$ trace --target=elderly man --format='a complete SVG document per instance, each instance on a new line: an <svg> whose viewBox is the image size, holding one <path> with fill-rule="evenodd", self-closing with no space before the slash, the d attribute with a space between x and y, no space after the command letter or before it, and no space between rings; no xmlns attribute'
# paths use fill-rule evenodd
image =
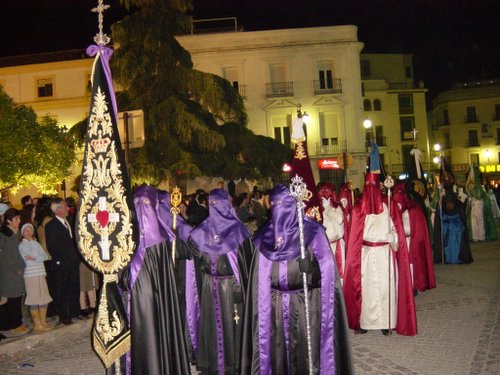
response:
<svg viewBox="0 0 500 375"><path fill-rule="evenodd" d="M68 206L64 199L58 197L52 201L51 208L55 215L54 219L46 224L45 229L47 248L52 258L53 270L56 288L55 297L56 304L58 308L59 320L63 325L69 325L73 323L72 319L80 316L80 306L79 299L80 295L79 272L80 258L71 228L66 218L68 214Z"/></svg>

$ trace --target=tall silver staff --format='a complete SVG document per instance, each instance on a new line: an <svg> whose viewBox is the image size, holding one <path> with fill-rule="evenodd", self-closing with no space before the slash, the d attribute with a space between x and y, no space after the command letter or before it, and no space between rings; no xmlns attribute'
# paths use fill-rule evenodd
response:
<svg viewBox="0 0 500 375"><path fill-rule="evenodd" d="M176 247L176 222L177 216L180 212L179 206L182 201L182 194L178 186L174 187L170 197L171 208L170 211L173 217L172 228L175 236L172 242L172 262L175 267Z"/></svg>
<svg viewBox="0 0 500 375"><path fill-rule="evenodd" d="M306 259L305 248L303 218L303 210L305 206L303 200L309 197L310 199L311 192L307 190L307 187L302 178L297 175L292 178L292 182L290 186L290 194L296 201L298 217L301 259ZM313 375L312 350L311 335L310 318L308 293L307 273L303 271L303 282L305 305L306 327L308 358L308 363L309 375Z"/></svg>
<svg viewBox="0 0 500 375"><path fill-rule="evenodd" d="M392 259L391 255L392 251L392 246L389 242L388 257L388 297L389 295L388 302L388 327L389 335L392 334L391 313L391 267ZM388 209L389 213L388 218L389 225L388 226L390 232L391 230L391 189L394 184L394 182L391 176L387 176L384 181L384 185L387 189L388 201Z"/></svg>

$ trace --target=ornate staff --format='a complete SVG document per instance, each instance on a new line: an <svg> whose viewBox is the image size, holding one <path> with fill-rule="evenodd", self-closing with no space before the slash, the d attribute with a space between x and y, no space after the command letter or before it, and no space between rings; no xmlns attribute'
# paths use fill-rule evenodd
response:
<svg viewBox="0 0 500 375"><path fill-rule="evenodd" d="M175 235L176 233L176 220L177 216L180 212L179 206L182 201L182 194L179 187L175 186L170 196L170 201L171 207L170 211L173 215L173 219L172 228ZM172 262L175 267L176 247L176 235L172 242Z"/></svg>
<svg viewBox="0 0 500 375"><path fill-rule="evenodd" d="M391 319L391 265L392 261L391 256L392 250L392 246L393 245L389 244L388 259L388 296L389 294L388 303L388 328L389 334L392 334ZM388 196L388 206L389 214L388 218L389 226L389 231L391 231L391 189L394 184L394 182L391 176L387 176L384 182L384 186L386 187Z"/></svg>
<svg viewBox="0 0 500 375"><path fill-rule="evenodd" d="M99 0L97 7L91 10L98 13L99 32L93 40L97 43L88 47L87 54L95 57L92 74L92 90L80 187L79 207L77 213L76 234L79 250L89 265L103 275L103 284L92 335L94 349L106 367L111 369L116 375L121 373L120 359L130 348L130 332L127 315L117 286L118 272L127 266L136 247L137 229L128 176L118 134L117 120L118 114L109 65L112 49L106 47L109 39L102 31L103 13L110 5L103 5L103 0Z"/></svg>
<svg viewBox="0 0 500 375"><path fill-rule="evenodd" d="M299 235L301 258L302 260L306 259L303 222L303 210L305 206L304 201L310 193L307 189L307 187L302 178L297 175L292 179L290 186L290 194L296 201L298 217L299 231ZM302 272L305 304L306 326L308 361L309 375L313 375L312 350L311 335L310 318L308 293L307 272Z"/></svg>

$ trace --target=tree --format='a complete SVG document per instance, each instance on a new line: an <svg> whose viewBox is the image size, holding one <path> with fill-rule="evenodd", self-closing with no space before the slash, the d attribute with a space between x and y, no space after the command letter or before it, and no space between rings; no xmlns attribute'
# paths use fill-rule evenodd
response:
<svg viewBox="0 0 500 375"><path fill-rule="evenodd" d="M246 128L247 118L242 99L229 82L218 76L194 70L190 55L173 36L189 31L192 19L185 13L191 9L190 0L121 0L126 7L137 7L130 15L112 26L113 42L118 45L111 63L114 78L124 90L118 93L117 97L120 110L143 109L145 118L145 146L132 152L132 176L135 183L146 182L157 183L177 173L190 177L201 175L218 176L229 178L270 176L277 171L290 152L286 147L269 138L257 136ZM255 155L256 148L262 151L262 155Z"/></svg>
<svg viewBox="0 0 500 375"><path fill-rule="evenodd" d="M53 193L57 192L56 186L62 182L69 174L69 170L75 159L74 144L71 137L63 132L54 119L45 117L38 121L36 113L30 107L15 104L0 85L0 159L2 163L0 170L0 190L16 189L33 185L42 193Z"/></svg>

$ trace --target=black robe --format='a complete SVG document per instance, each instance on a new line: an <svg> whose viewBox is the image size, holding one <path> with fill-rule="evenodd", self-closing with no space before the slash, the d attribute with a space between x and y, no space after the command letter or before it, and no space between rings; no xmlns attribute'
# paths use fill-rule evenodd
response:
<svg viewBox="0 0 500 375"><path fill-rule="evenodd" d="M186 343L184 336L181 320L174 273L170 256L170 243L164 241L146 249L143 261L129 294L129 306L131 337L131 350L130 355L131 375L166 375L191 374ZM121 287L126 290L134 277L132 267L128 266L121 275Z"/></svg>
<svg viewBox="0 0 500 375"><path fill-rule="evenodd" d="M271 351L270 368L273 374L308 374L307 357L307 347L304 298L302 273L299 268L299 257L286 261L287 284L284 291L279 279L279 262L273 262L271 274L272 302L271 323L268 338L271 342ZM248 292L249 293L245 316L244 338L242 356L242 375L255 375L260 374L262 370L259 359L259 340L258 336L259 316L258 298L259 282L259 262L264 256L257 251L253 259ZM341 281L335 269L334 336L334 347L335 369L337 375L349 375L354 373L352 362L351 348ZM318 262L309 250L306 256L311 259L312 273L308 275L309 295L309 304L314 374L322 374L329 373L328 369L319 370L320 335L322 318L321 274ZM289 306L288 313L288 351L287 349L283 313L283 299L287 294L289 301L285 304Z"/></svg>
<svg viewBox="0 0 500 375"><path fill-rule="evenodd" d="M249 258L250 260L254 250L251 240L247 238L237 250L234 264L237 268L239 275L239 281L235 275L227 254L216 256L211 256L197 248L194 243L190 241L195 268L197 301L199 308L198 322L194 330L194 339L188 340L194 343L193 348L197 368L204 374L239 374L240 364L244 306L246 298L245 293L248 282ZM188 295L190 285L186 285Z"/></svg>

